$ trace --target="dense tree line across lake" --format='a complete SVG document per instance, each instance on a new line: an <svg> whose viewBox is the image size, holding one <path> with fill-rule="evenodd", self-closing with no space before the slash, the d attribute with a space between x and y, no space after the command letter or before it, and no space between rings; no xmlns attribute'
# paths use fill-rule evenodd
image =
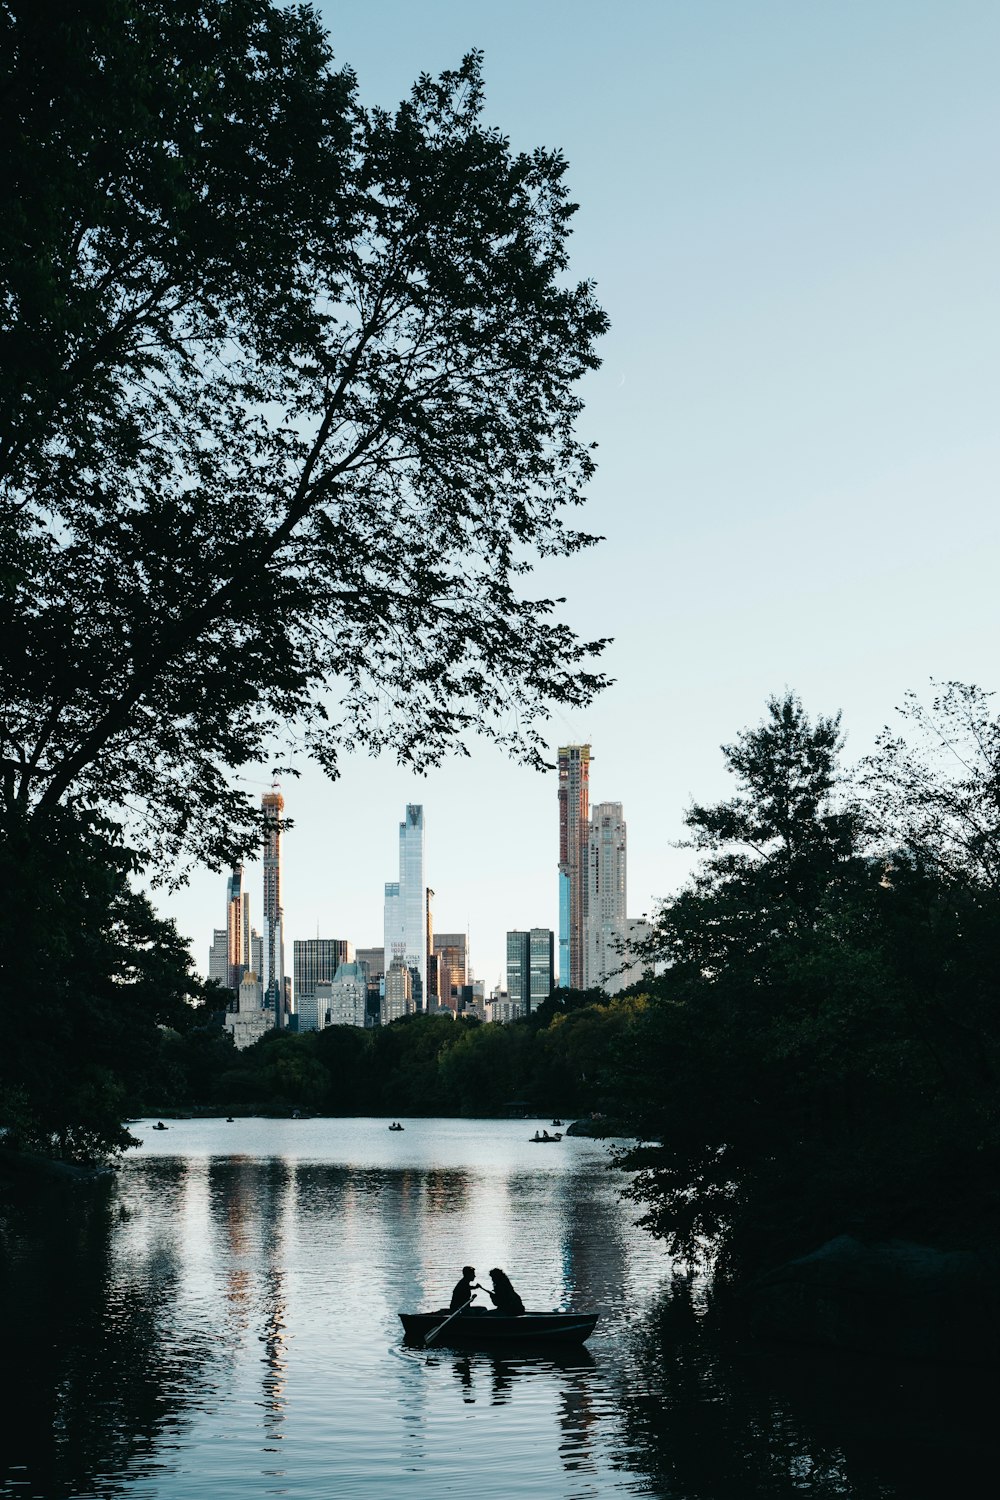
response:
<svg viewBox="0 0 1000 1500"><path fill-rule="evenodd" d="M210 1106L221 1112L359 1114L488 1116L515 1113L583 1115L595 1112L606 1114L616 1097L615 1056L645 999L607 999L572 992L561 992L536 1018L503 1026L481 1024L477 1018L416 1015L372 1031L344 1025L301 1035L272 1033L241 1054L216 1030L168 1034L153 1072L144 1081L143 1110Z"/></svg>
<svg viewBox="0 0 1000 1500"><path fill-rule="evenodd" d="M85 1161L127 1143L123 1118L151 1111L217 1110L228 1113L600 1115L619 1139L618 1160L646 1225L680 1254L705 1254L737 1275L845 1230L979 1244L996 1237L1000 1223L1000 1001L996 956L1000 917L999 727L987 694L951 684L930 710L908 705L910 740L889 737L850 778L839 771L839 721L809 718L793 695L771 701L764 721L723 749L737 786L732 800L686 814L699 866L687 887L660 905L649 944L647 981L626 997L559 991L536 1015L503 1027L444 1016L415 1016L372 1031L343 1026L303 1035L273 1034L239 1054L220 1024L220 991L197 980L182 941L129 887L127 854L109 860L106 830L68 816L27 881L7 857L6 947L25 1006L8 1027L0 1072L0 1099L9 1142ZM16 894L43 890L41 906Z"/></svg>

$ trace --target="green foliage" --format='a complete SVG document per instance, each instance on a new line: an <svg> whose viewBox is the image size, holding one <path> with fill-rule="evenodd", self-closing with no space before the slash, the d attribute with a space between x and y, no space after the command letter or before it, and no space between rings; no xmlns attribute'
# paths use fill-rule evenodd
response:
<svg viewBox="0 0 1000 1500"><path fill-rule="evenodd" d="M121 1119L132 1103L156 1087L163 1063L161 1026L185 1033L208 1018L196 1008L203 997L187 951L173 924L158 919L146 899L130 890L127 876L135 860L100 819L61 807L46 821L43 838L38 824L23 827L0 844L0 950L3 954L4 1045L0 1052L0 1123L7 1125L7 1143L79 1161L95 1160L131 1142Z"/></svg>
<svg viewBox="0 0 1000 1500"><path fill-rule="evenodd" d="M729 1270L746 1269L844 1230L938 1234L947 1223L969 1233L1000 1209L993 1182L1000 1155L997 1083L1000 1072L1000 1018L993 953L1000 901L987 883L899 851L894 829L854 803L837 767L837 720L810 722L793 696L770 701L766 722L723 751L739 785L737 798L716 808L694 807L687 818L706 860L689 888L661 906L650 954L670 961L628 1038L617 1085L641 1144L622 1159L636 1173L631 1193L646 1206L645 1224L683 1254L714 1253Z"/></svg>
<svg viewBox="0 0 1000 1500"><path fill-rule="evenodd" d="M187 1041L187 1055L214 1066L180 1079L163 1069L160 1075L173 1090L154 1101L157 1109L194 1106L235 1112L286 1113L293 1109L331 1114L491 1116L505 1114L513 1101L520 1100L540 1114L610 1112L613 1080L612 1059L645 1002L633 999L587 1005L542 1027L517 1022L508 1026L482 1025L474 1019L416 1015L373 1030L342 1026L299 1035L272 1033L241 1053L220 1050L211 1054ZM166 1043L174 1066L182 1062L178 1042Z"/></svg>
<svg viewBox="0 0 1000 1500"><path fill-rule="evenodd" d="M604 682L586 663L602 643L582 643L556 616L557 601L525 595L523 579L538 557L571 553L594 540L566 524L594 467L591 452L575 438L578 378L598 364L593 345L607 324L589 284L567 281L567 165L555 151L513 152L501 131L484 123L481 60L474 52L437 80L423 74L395 112L362 107L351 72L337 71L313 10L264 0L84 0L68 8L0 0L0 124L7 154L0 302L0 816L41 817L70 796L128 820L146 855L228 861L260 843L258 810L230 773L304 747L334 776L344 750L392 748L401 760L423 766L481 730L538 765L545 747L536 723L549 701L583 705Z"/></svg>

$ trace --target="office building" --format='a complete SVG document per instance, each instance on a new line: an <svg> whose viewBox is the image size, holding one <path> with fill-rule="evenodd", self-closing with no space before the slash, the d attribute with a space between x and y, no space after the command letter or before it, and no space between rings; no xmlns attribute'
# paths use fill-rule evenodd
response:
<svg viewBox="0 0 1000 1500"><path fill-rule="evenodd" d="M618 802L603 802L595 805L590 821L588 845L588 894L585 930L586 941L585 988L601 988L611 995L621 989L626 931L626 884L627 838L622 804Z"/></svg>
<svg viewBox="0 0 1000 1500"><path fill-rule="evenodd" d="M533 1012L550 997L555 986L554 956L555 952L555 936L552 930L547 928L532 928L529 932L529 979L527 1012Z"/></svg>
<svg viewBox="0 0 1000 1500"><path fill-rule="evenodd" d="M530 943L529 932L525 930L507 931L506 938L506 969L507 983L506 994L511 1004L517 1008L519 1014L527 1015L530 1004Z"/></svg>
<svg viewBox="0 0 1000 1500"><path fill-rule="evenodd" d="M262 809L265 819L265 831L263 851L263 1007L272 1014L273 1025L278 1029L283 1029L286 994L284 958L281 850L284 801L282 794L275 788L262 796Z"/></svg>
<svg viewBox="0 0 1000 1500"><path fill-rule="evenodd" d="M212 942L209 953L208 972L208 978L224 987L229 987L229 974L227 933L225 929L214 929Z"/></svg>
<svg viewBox="0 0 1000 1500"><path fill-rule="evenodd" d="M306 940L294 940L293 948L294 1002L299 1032L322 1029L325 1007L319 1004L317 998L317 985L332 981L341 965L353 961L354 955L352 945L346 940L317 938Z"/></svg>
<svg viewBox="0 0 1000 1500"><path fill-rule="evenodd" d="M507 999L520 1015L528 1015L550 997L555 984L554 965L555 938L552 930L544 927L521 931L508 931L506 941Z"/></svg>
<svg viewBox="0 0 1000 1500"><path fill-rule="evenodd" d="M422 805L407 804L405 817L399 826L399 879L385 884L384 929L384 945L387 974L396 960L403 960L411 973L411 1002L416 1010L424 1010L427 980L427 898L424 874L424 818Z"/></svg>
<svg viewBox="0 0 1000 1500"><path fill-rule="evenodd" d="M587 854L589 835L589 779L591 748L589 744L560 747L558 753L559 790L559 982L562 987L585 988L587 901L588 897Z"/></svg>

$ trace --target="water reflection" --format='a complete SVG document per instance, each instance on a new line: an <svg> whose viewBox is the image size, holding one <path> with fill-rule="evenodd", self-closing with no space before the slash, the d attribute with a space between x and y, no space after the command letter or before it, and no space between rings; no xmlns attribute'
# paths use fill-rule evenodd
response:
<svg viewBox="0 0 1000 1500"><path fill-rule="evenodd" d="M182 1347L171 1337L168 1314L181 1273L175 1238L165 1221L155 1233L148 1232L110 1186L77 1188L46 1184L4 1202L0 1312L7 1353L7 1393L0 1407L0 1494L38 1495L50 1500L91 1492L101 1475L116 1476L140 1455L154 1451L165 1430L181 1431L193 1373L200 1401L212 1399L216 1356L210 1339L193 1331ZM177 1213L182 1205L185 1172L161 1165L145 1186ZM118 1257L127 1246L127 1266ZM115 1492L113 1480L101 1493Z"/></svg>
<svg viewBox="0 0 1000 1500"><path fill-rule="evenodd" d="M939 1500L944 1494L978 1494L986 1474L992 1489L996 1468L995 1411L1000 1382L974 1369L937 1367L769 1347L734 1337L714 1314L697 1283L678 1279L668 1296L634 1332L631 1355L623 1369L623 1429L631 1462L647 1473L657 1493L694 1500L780 1500L808 1495L818 1500L847 1496L855 1500Z"/></svg>
<svg viewBox="0 0 1000 1500"><path fill-rule="evenodd" d="M312 1500L337 1492L377 1500L400 1493L421 1500L447 1493L544 1500L592 1500L638 1492L668 1500L928 1499L984 1491L978 1475L992 1460L996 1383L979 1371L941 1371L770 1350L724 1335L698 1283L671 1280L661 1249L633 1228L596 1147L582 1142L534 1170L514 1126L492 1126L476 1167L467 1134L455 1135L456 1165L447 1164L448 1122L425 1122L432 1160L422 1161L417 1127L404 1137L410 1160L373 1164L361 1124L337 1123L340 1160L211 1152L213 1122L205 1122L202 1147L187 1157L137 1157L104 1189L0 1198L0 1312L14 1381L0 1412L0 1498L182 1500L291 1493ZM534 1306L569 1302L601 1312L597 1333L587 1347L540 1351L402 1350L397 1311L442 1305L464 1262L505 1264Z"/></svg>

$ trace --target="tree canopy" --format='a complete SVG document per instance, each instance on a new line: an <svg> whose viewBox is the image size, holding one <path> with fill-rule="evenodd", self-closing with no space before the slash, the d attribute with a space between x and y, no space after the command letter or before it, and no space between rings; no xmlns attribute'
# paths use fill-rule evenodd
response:
<svg viewBox="0 0 1000 1500"><path fill-rule="evenodd" d="M6 825L33 821L70 799L128 819L146 854L231 860L259 839L258 814L232 774L305 749L334 775L345 750L386 748L420 766L480 730L537 763L547 703L585 704L604 681L591 662L603 642L581 642L558 617L558 600L531 596L524 579L538 558L571 553L595 540L566 522L594 468L591 451L576 435L580 377L598 364L593 345L607 324L589 283L569 280L567 242L573 211L558 150L513 151L501 131L486 124L480 54L435 79L423 74L395 112L364 106L311 9L256 0L87 0L54 13L27 0L0 0L0 118L11 161L0 261L0 754Z"/></svg>
<svg viewBox="0 0 1000 1500"><path fill-rule="evenodd" d="M993 1186L1000 1157L1000 1118L996 1106L1000 1061L1000 1013L994 951L1000 916L996 890L984 873L981 842L963 843L955 830L990 827L994 783L987 772L997 727L981 695L964 689L944 701L966 715L974 708L981 759L962 772L961 820L938 820L943 808L956 812L955 772L895 735L854 779L839 767L839 718L809 719L792 693L770 701L764 721L722 749L739 791L718 807L693 806L686 819L703 862L687 888L661 904L647 954L662 968L621 1054L616 1086L626 1118L643 1143L624 1152L621 1161L635 1173L629 1193L644 1206L644 1223L685 1256L712 1255L729 1270L745 1272L845 1231L960 1236L1000 1223L1000 1202ZM940 703L918 720L934 723Z"/></svg>

